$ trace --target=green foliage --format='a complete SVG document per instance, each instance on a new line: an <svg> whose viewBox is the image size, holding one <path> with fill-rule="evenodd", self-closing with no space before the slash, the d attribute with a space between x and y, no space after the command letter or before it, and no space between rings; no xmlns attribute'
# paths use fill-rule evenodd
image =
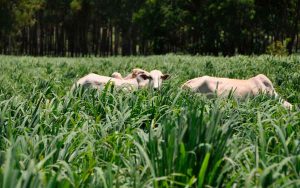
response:
<svg viewBox="0 0 300 188"><path fill-rule="evenodd" d="M300 2L296 0L291 0L287 3L279 0L275 3L268 1L240 0L223 0L207 1L185 0L12 0L0 0L0 53L11 54L70 56L95 55L118 55L155 54L178 53L225 55L244 54L261 54L266 52L266 48L270 38L281 40L291 37L291 42L286 46L290 55L297 50L295 42L299 32ZM275 42L273 47L267 51L272 54L286 54L282 47Z"/></svg>
<svg viewBox="0 0 300 188"><path fill-rule="evenodd" d="M0 187L148 187L300 187L300 138L299 83L300 60L298 56L280 57L268 56L250 57L238 56L229 58L215 57L201 57L166 55L167 56L91 58L46 58L0 56ZM180 85L187 80L199 76L210 75L245 79L260 73L266 74L272 81L279 94L296 106L290 111L283 108L278 100L262 95L241 101L231 98L217 98L209 99L204 96L181 90ZM115 71L119 71L123 76L136 67L147 69L160 69L164 72L171 74L171 78L164 83L161 91L140 90L129 93L115 90L112 86L108 86L102 91L80 88L74 92L70 92L71 85L79 78L90 72L108 76Z"/></svg>
<svg viewBox="0 0 300 188"><path fill-rule="evenodd" d="M288 55L287 49L286 48L286 44L288 40L286 40L286 41L282 43L281 41L275 41L268 46L267 45L266 53L272 55L282 55L280 56Z"/></svg>
<svg viewBox="0 0 300 188"><path fill-rule="evenodd" d="M71 0L70 6L71 10L76 11L74 12L81 10L82 8L82 4L81 6L82 2L78 0L73 0L72 2Z"/></svg>

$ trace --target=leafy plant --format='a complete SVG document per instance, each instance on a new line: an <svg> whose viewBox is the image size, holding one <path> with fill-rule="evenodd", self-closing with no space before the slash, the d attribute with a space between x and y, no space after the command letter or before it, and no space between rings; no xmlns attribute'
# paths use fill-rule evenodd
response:
<svg viewBox="0 0 300 188"><path fill-rule="evenodd" d="M266 53L272 55L278 55L283 56L288 55L288 52L286 47L289 42L291 39L290 38L286 39L284 42L278 41L279 40L272 42L268 47L267 45Z"/></svg>

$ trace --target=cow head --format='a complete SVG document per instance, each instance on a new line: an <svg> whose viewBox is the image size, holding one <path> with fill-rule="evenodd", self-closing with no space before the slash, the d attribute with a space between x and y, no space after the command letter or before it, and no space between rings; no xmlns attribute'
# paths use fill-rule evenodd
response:
<svg viewBox="0 0 300 188"><path fill-rule="evenodd" d="M155 90L159 90L161 87L163 79L164 80L165 80L169 78L169 75L167 74L162 74L162 72L158 70L153 70L149 73L145 73L147 72L141 73L140 72L137 76L137 80L139 87L144 87L148 85L149 87L154 89Z"/></svg>

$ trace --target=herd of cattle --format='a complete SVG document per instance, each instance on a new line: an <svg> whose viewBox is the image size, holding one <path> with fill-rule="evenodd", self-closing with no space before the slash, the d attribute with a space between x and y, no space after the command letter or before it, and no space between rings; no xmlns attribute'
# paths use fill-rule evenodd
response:
<svg viewBox="0 0 300 188"><path fill-rule="evenodd" d="M264 93L271 96L279 97L275 90L271 81L263 74L260 74L245 80L224 78L205 76L200 77L189 80L180 87L183 89L188 89L194 92L199 93L205 94L209 97L216 95L219 96L228 96L230 93L234 96L238 98L244 99L249 96L255 96L260 93ZM159 90L161 88L163 80L169 79L169 74L164 74L158 70L152 70L150 73L142 69L134 68L130 74L123 78L121 74L115 71L111 76L112 77L98 75L93 73L91 73L81 78L73 85L72 90L79 86L87 87L91 87L102 90L106 84L111 83L117 88L124 88L128 90L137 89L147 87L149 87L155 90ZM283 101L282 105L287 108L292 108L292 105L288 101Z"/></svg>

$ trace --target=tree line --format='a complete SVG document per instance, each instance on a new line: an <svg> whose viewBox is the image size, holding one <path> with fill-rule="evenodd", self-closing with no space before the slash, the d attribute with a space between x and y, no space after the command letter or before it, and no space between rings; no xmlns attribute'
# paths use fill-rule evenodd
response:
<svg viewBox="0 0 300 188"><path fill-rule="evenodd" d="M0 54L66 56L80 56L93 55L97 56L118 55L142 55L171 53L181 53L214 55L253 54L265 53L267 46L276 41L285 42L288 53L297 52L299 47L300 9L300 0L216 0L212 1L208 0L0 0Z"/></svg>

